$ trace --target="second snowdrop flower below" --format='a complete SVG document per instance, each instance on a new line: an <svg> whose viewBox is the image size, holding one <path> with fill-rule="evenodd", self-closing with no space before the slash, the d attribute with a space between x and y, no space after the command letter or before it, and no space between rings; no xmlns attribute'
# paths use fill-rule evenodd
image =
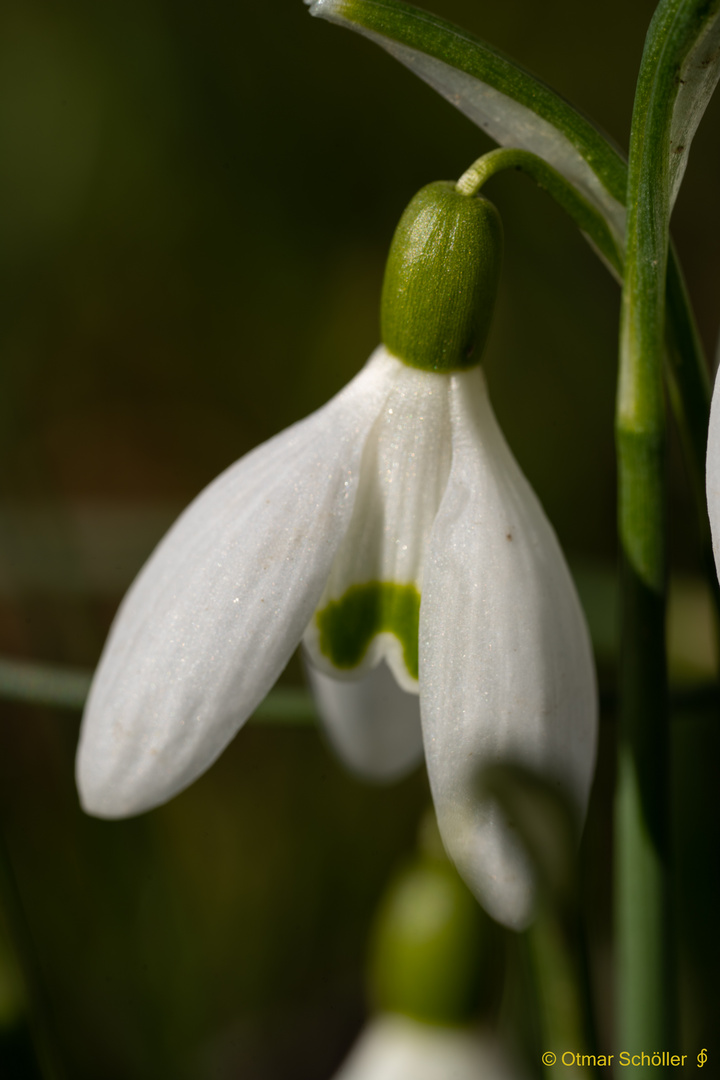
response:
<svg viewBox="0 0 720 1080"><path fill-rule="evenodd" d="M504 1046L490 1032L425 1024L401 1015L379 1015L371 1019L333 1080L525 1080L525 1073L508 1054Z"/></svg>
<svg viewBox="0 0 720 1080"><path fill-rule="evenodd" d="M509 927L524 927L532 916L533 871L512 828L492 801L477 794L478 769L511 759L565 789L583 818L594 764L597 716L593 661L584 619L555 534L498 429L479 364L491 320L500 266L501 228L496 209L484 199L460 194L450 182L423 188L407 208L393 240L383 292L382 343L353 381L323 408L253 451L222 474L185 511L144 566L118 612L93 683L82 727L77 770L81 799L88 812L110 818L139 813L170 799L208 768L266 695L302 638L319 707L338 752L358 771L383 779L401 774L424 750L443 841L461 873L491 914Z"/></svg>
<svg viewBox="0 0 720 1080"><path fill-rule="evenodd" d="M371 934L367 970L367 986L371 1017L333 1080L524 1080L525 1073L492 1031L494 1016L503 991L498 979L500 954L496 929L477 904L443 854L432 813L422 822L419 854L391 879L380 901Z"/></svg>

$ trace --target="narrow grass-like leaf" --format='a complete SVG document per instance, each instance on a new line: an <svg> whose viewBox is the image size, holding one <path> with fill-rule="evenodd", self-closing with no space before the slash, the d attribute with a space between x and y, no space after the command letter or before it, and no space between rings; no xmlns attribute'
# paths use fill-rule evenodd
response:
<svg viewBox="0 0 720 1080"><path fill-rule="evenodd" d="M447 98L500 145L524 149L538 155L574 185L585 198L602 212L617 239L623 239L626 169L621 154L595 126L556 93L490 45L454 25L399 0L313 0L310 13L356 30L376 42Z"/></svg>
<svg viewBox="0 0 720 1080"><path fill-rule="evenodd" d="M18 660L0 657L0 700L15 701L80 711L85 704L93 673L88 669ZM275 687L255 710L252 719L257 722L287 725L307 725L316 723L316 711L309 691L299 687Z"/></svg>

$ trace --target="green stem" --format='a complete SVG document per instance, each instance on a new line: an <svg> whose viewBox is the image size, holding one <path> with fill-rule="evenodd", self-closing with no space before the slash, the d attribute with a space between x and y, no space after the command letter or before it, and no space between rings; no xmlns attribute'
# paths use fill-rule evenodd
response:
<svg viewBox="0 0 720 1080"><path fill-rule="evenodd" d="M622 550L623 585L620 725L616 809L616 914L618 937L617 1037L622 1046L634 1051L666 1046L674 1040L674 990L671 927L669 828L669 725L665 645L666 562L664 458L665 432L663 373L664 352L668 352L671 395L680 410L679 423L697 499L704 502L703 465L709 394L706 375L698 361L701 351L675 256L669 257L669 221L691 140L720 73L718 48L719 0L660 0L647 34L633 110L628 171L625 275L622 301L616 433L619 471L619 527Z"/></svg>
<svg viewBox="0 0 720 1080"><path fill-rule="evenodd" d="M527 934L527 941L538 1001L538 1008L543 1050L555 1051L559 1059L565 1050L572 1049L575 1054L596 1055L598 1050L591 993L578 912L560 914L557 909L544 905ZM597 1075L595 1068L586 1065L574 1075L582 1073L591 1078Z"/></svg>
<svg viewBox="0 0 720 1080"><path fill-rule="evenodd" d="M622 555L623 628L619 673L620 695L618 756L615 808L615 891L617 1010L616 1045L634 1051L661 1048L673 1041L673 1004L670 923L667 791L668 787L667 718L664 624L665 595L646 585L625 551ZM639 441L634 448L625 447L623 471L641 471L639 460L645 452Z"/></svg>
<svg viewBox="0 0 720 1080"><path fill-rule="evenodd" d="M617 937L616 1039L619 1047L635 1052L659 1049L673 1040L668 833L668 715L665 631L667 565L666 558L665 423L663 376L666 272L669 242L668 127L654 79L657 62L651 25L641 69L632 123L627 205L627 244L621 313L620 356L616 419L618 466L618 522L621 551L621 639L618 762L615 808L615 913Z"/></svg>
<svg viewBox="0 0 720 1080"><path fill-rule="evenodd" d="M616 793L616 913L618 940L618 1041L632 1051L662 1045L671 1035L671 1000L667 818L668 777L667 766L668 718L665 644L666 568L665 536L664 441L660 363L651 363L647 348L625 350L617 433L622 584L618 779Z"/></svg>

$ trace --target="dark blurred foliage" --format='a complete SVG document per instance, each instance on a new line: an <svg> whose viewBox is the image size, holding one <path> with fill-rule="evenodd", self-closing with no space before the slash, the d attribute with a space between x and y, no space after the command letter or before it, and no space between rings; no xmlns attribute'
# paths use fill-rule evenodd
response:
<svg viewBox="0 0 720 1080"><path fill-rule="evenodd" d="M408 199L428 181L455 177L491 144L470 123L374 45L310 16L300 0L264 3L170 0L3 0L0 26L0 653L23 658L93 665L123 589L177 510L233 459L324 402L358 370L378 340L378 298L389 237ZM79 718L73 713L1 704L0 809L13 871L66 1070L76 1080L164 1077L323 1080L342 1057L363 1017L362 966L367 928L387 874L412 844L428 789L419 775L393 789L370 789L343 775L313 728L248 727L205 777L164 809L122 824L91 821L78 810L71 771ZM503 214L507 248L499 308L486 362L495 411L572 559L613 566L616 546L613 414L619 290L571 224L524 176L505 174L486 189ZM433 9L500 46L594 117L622 147L627 145L634 83L653 3L437 0ZM706 900L718 896L707 853L684 843L708 817L701 787L688 782L709 760L697 716L679 737L679 787L691 789L679 824L681 914L687 933L682 962L690 1036L702 1032L717 950ZM675 216L675 232L708 351L714 351L720 285L718 103L713 103L698 135ZM585 858L602 1031L608 1032L612 726L607 720ZM36 1076L27 1017L7 953L0 1072L7 1079ZM697 569L694 512L675 442L670 454L672 549L682 571ZM283 678L300 683L295 660Z"/></svg>

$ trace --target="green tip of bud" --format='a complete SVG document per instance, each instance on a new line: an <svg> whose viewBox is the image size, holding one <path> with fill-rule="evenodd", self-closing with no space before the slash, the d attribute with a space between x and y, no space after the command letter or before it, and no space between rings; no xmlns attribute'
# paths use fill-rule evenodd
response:
<svg viewBox="0 0 720 1080"><path fill-rule="evenodd" d="M438 372L449 372L474 366L480 362L489 331L498 287L502 253L502 226L499 214L492 204L483 198L460 193L453 182L442 181L425 186L412 200L406 209L395 232L386 266L381 305L381 334L383 342L390 351L411 366Z"/></svg>

